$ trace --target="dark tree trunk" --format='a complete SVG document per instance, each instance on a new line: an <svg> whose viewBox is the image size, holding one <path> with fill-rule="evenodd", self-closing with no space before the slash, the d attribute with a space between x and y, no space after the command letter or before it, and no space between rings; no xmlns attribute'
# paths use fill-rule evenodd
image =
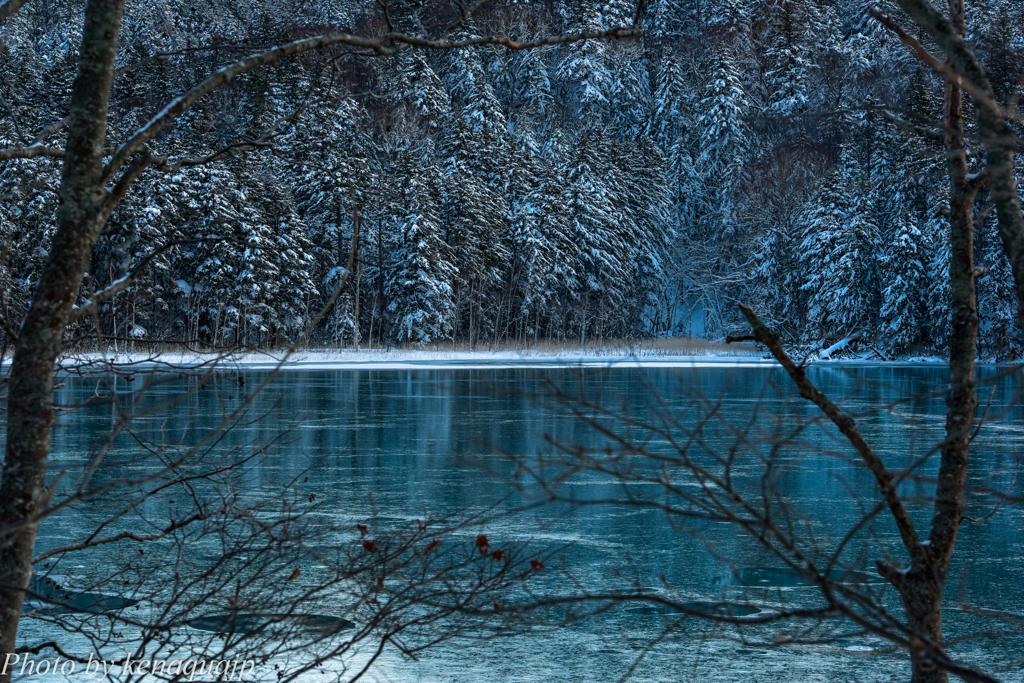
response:
<svg viewBox="0 0 1024 683"><path fill-rule="evenodd" d="M67 140L59 197L58 229L16 345L10 375L5 460L0 483L0 528L3 534L0 550L0 587L8 588L0 591L0 646L3 652L15 652L18 625L25 593L32 574L32 558L39 512L46 507L49 495L46 486L46 468L53 418L52 396L54 363L96 241L114 205L112 194L102 186L102 155L105 141L108 101L124 0L90 0L86 9L78 74L72 91Z"/></svg>
<svg viewBox="0 0 1024 683"><path fill-rule="evenodd" d="M749 308L740 307L753 328L755 340L766 343L800 389L801 395L817 404L858 450L876 477L911 558L910 566L901 571L880 561L877 569L900 592L906 612L913 683L947 683L948 675L943 660L942 600L948 571L963 514L964 489L969 461L970 432L978 406L975 382L976 343L979 324L974 281L973 207L981 181L977 175L969 175L962 111L963 92L959 84L947 83L944 108L945 142L950 184L950 228L951 254L950 267L952 329L950 360L950 385L947 397L946 437L942 445L930 533L927 542L921 543L897 489L894 479L861 436L853 421L814 387L783 350L779 340ZM947 0L955 31L962 37L964 33L964 0Z"/></svg>
<svg viewBox="0 0 1024 683"><path fill-rule="evenodd" d="M946 683L948 674L935 664L926 651L928 645L942 646L942 598L948 567L954 548L963 513L963 492L967 472L970 431L978 404L975 383L975 359L979 319L977 311L974 278L973 209L978 186L975 180L969 180L962 111L963 91L957 84L947 83L945 90L945 145L950 183L950 224L951 258L949 268L951 295L952 332L950 346L950 385L947 397L946 437L942 449L929 543L921 566L912 565L898 585L908 616L908 624L914 632L925 637L921 650L911 652L914 683ZM965 33L963 0L948 0L950 16L959 36Z"/></svg>

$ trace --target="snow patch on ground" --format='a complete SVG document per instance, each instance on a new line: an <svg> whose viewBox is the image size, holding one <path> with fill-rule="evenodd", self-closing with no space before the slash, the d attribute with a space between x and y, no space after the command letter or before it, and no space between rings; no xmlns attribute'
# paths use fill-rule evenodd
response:
<svg viewBox="0 0 1024 683"><path fill-rule="evenodd" d="M733 367L770 365L774 362L764 359L763 354L748 350L680 355L667 354L663 351L646 353L644 349L579 349L558 352L504 351L445 351L411 350L373 351L362 350L297 351L288 358L286 367L292 369L323 370L336 369L446 369L557 367L656 367L722 366ZM218 361L214 354L183 353L135 354L120 353L116 355L84 354L62 359L62 365L67 366L83 363L97 365L112 361L123 367L149 368L155 366L198 366ZM283 352L233 354L220 360L219 365L251 369L271 369L280 362Z"/></svg>
<svg viewBox="0 0 1024 683"><path fill-rule="evenodd" d="M732 352L720 348L693 350L686 354L672 354L663 349L577 349L553 351L490 351L374 350L304 350L293 353L284 366L289 369L319 370L486 369L560 367L580 367L611 368L634 367L652 368L767 367L777 366L774 360L759 351L739 348ZM155 354L135 353L101 354L81 354L62 358L60 363L64 368L87 366L98 370L112 361L123 370L160 368L199 367L216 363L221 367L255 370L275 368L283 356L284 352L241 353L219 358L214 354L176 352ZM917 356L881 362L876 354L864 353L833 359L810 359L810 365L862 365L946 364L947 360L936 356Z"/></svg>

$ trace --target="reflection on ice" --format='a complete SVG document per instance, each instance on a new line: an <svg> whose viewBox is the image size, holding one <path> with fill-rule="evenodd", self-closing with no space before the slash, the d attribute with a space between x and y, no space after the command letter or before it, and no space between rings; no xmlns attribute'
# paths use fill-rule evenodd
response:
<svg viewBox="0 0 1024 683"><path fill-rule="evenodd" d="M285 627L319 635L329 635L353 628L356 623L343 618L325 615L307 614L280 615L256 613L233 612L208 615L189 620L186 624L193 629L223 633L249 633L273 624L280 624Z"/></svg>
<svg viewBox="0 0 1024 683"><path fill-rule="evenodd" d="M678 607L660 604L654 604L631 608L631 612L646 614L699 614L724 617L742 617L760 613L760 609L752 606L734 603L717 601L693 601L681 603Z"/></svg>
<svg viewBox="0 0 1024 683"><path fill-rule="evenodd" d="M49 577L33 577L29 590L36 595L28 595L23 608L23 612L50 613L67 613L82 612L95 614L119 610L136 605L140 601L120 596L87 592L77 593L60 585Z"/></svg>
<svg viewBox="0 0 1024 683"><path fill-rule="evenodd" d="M649 387L665 400L664 412L690 426L688 409L694 390L715 400L724 418L746 426L753 412L796 420L815 415L764 368L701 367L694 370L521 368L306 371L285 371L253 406L253 414L266 416L229 432L219 447L226 454L286 434L278 450L253 460L237 490L246 502L271 500L297 481L303 497L317 492L314 514L326 527L350 529L345 535L327 534L305 554L243 553L247 543L189 542L182 545L181 572L202 575L211 569L284 579L298 567L303 577L281 589L298 592L328 575L337 558L346 558L361 522L397 529L406 520L473 514L500 500L499 513L523 502L508 495L514 468L496 453L527 454L551 451L551 439L601 450L608 440L583 428L569 411L541 409L533 399L549 383L601 397L639 422L657 418ZM531 554L564 548L562 561L531 577L536 590L553 594L581 585L596 594L611 595L623 605L569 628L535 629L521 635L485 630L469 656L461 639L444 642L414 662L390 647L381 656L374 677L391 681L453 681L514 680L529 683L621 680L641 652L647 652L630 680L770 681L789 683L846 679L896 681L906 668L905 654L873 640L832 641L834 631L824 631L823 642L739 650L732 629L643 604L645 585L661 596L696 602L689 609L739 617L747 643L771 643L782 626L749 624L779 608L777 590L800 606L818 606L818 591L790 570L772 568L759 545L722 524L674 526L660 510L589 505L569 514L554 506L523 515L487 514L484 528L464 531L467 546L478 532L509 546L528 543ZM1011 515L960 529L961 560L950 566L951 595L945 637L957 640L959 657L985 669L1020 648L1016 639L962 640L989 625L979 614L954 609L962 594L970 604L1024 614L1010 578L1024 574L1024 517ZM836 456L834 434L812 428L798 448L781 452L774 489L795 516L812 521L815 538L827 549L856 524L874 491L874 479L855 461ZM138 456L138 438L169 448L193 443L237 405L237 376L216 378L179 410L143 422L113 445L108 461L131 465ZM844 409L864 414L907 393L928 397L947 386L945 370L925 367L857 367L846 373L833 366L807 369L824 392L844 399ZM944 439L944 402L938 394L862 420L862 430L887 462L899 463ZM70 376L56 391L55 403L86 406L61 416L67 427L54 432L51 473L79 468L110 431L111 411L90 403L95 381ZM992 472L1006 472L1001 487L1014 477L1021 435L990 424L977 434L973 483L980 487ZM93 532L93 521L120 513L121 500L106 497L89 502L85 515L66 510L40 526L40 553ZM73 583L50 574L62 587L104 585L128 557L138 562L135 542L92 548L86 568L61 567L78 574ZM212 613L185 626L197 613L172 617L182 626L174 636L199 641L231 627L226 604L217 599L204 603ZM881 521L850 544L845 559L869 562L898 546L897 530ZM1024 425L1024 407L1015 397L1016 382L999 380L993 405L1014 406L1005 424ZM267 623L265 613L235 619L235 629L259 627L270 636L304 629L294 622ZM614 497L621 493L595 477L582 477L574 490L582 500ZM736 486L758 492L762 458L735 468ZM34 643L68 638L48 619L29 619ZM859 566L864 573L832 573L837 580L883 586L872 570ZM168 380L151 399L162 401L192 385ZM110 609L121 588L91 588L115 594L92 599L92 609ZM732 432L707 434L707 449L724 447ZM335 682L338 669L321 677L308 673L301 683ZM341 596L324 596L325 607L309 609L330 615ZM162 607L158 582L142 607ZM246 374L246 386L258 385L266 373ZM668 443L654 440L651 451L672 452ZM898 611L899 597L889 590L883 598ZM924 484L906 483L908 495L916 495ZM58 594L61 601L77 599L79 591ZM669 630L673 637L645 649ZM846 650L871 645L877 650Z"/></svg>
<svg viewBox="0 0 1024 683"><path fill-rule="evenodd" d="M815 585L812 581L791 568L744 567L734 569L731 574L709 578L711 585L779 588L802 587ZM863 572L834 568L829 573L829 579L844 583L880 583L885 581L879 576Z"/></svg>

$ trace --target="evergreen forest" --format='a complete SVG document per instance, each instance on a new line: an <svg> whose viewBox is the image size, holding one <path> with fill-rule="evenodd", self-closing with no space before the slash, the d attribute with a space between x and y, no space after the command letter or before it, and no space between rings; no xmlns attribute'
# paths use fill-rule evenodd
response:
<svg viewBox="0 0 1024 683"><path fill-rule="evenodd" d="M557 343L683 335L719 339L741 328L736 303L750 304L789 344L820 347L853 337L885 358L947 353L949 332L948 184L939 123L943 83L868 13L864 0L649 0L638 5L631 0L495 0L480 7L455 37L498 35L524 41L638 24L638 36L514 51L497 46L370 57L349 46L310 53L233 80L199 102L150 146L174 162L147 170L116 210L96 248L80 300L134 272L134 283L99 308L100 330L82 318L80 335L119 345L148 342L272 348L291 341L315 348ZM118 138L131 133L217 66L265 47L336 29L416 31L452 11L447 0L402 0L389 4L329 0L150 0L126 7L109 125ZM28 145L43 131L58 143L75 72L83 2L27 4L0 33L0 148ZM0 307L10 335L29 301L56 227L60 158L0 160ZM981 358L1006 361L1024 355L1010 271L983 194L975 212ZM1014 0L968 0L968 38L984 62L999 98L1014 112L1024 73L1024 3ZM309 335L303 332L347 272L350 277L337 303ZM981 154L968 97L968 136ZM221 162L197 163L210 154L238 149ZM893 5L879 8L910 25Z"/></svg>

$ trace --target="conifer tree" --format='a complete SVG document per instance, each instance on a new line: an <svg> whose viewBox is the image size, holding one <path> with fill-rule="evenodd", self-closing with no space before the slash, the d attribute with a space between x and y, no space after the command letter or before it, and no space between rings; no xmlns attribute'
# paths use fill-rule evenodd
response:
<svg viewBox="0 0 1024 683"><path fill-rule="evenodd" d="M393 257L392 274L387 283L388 313L392 323L392 334L395 342L421 345L448 339L452 329L452 282L455 272L444 240L437 208L421 175L422 171L411 152L404 152L396 165L395 175L402 180L402 203L403 215L399 224L399 241Z"/></svg>
<svg viewBox="0 0 1024 683"><path fill-rule="evenodd" d="M875 256L873 246L877 238L877 229L872 220L872 207L864 192L863 173L847 147L838 167L831 172L811 202L800 250L800 262L807 279L801 288L807 296L807 328L805 334L811 339L870 332L874 324L872 277Z"/></svg>
<svg viewBox="0 0 1024 683"><path fill-rule="evenodd" d="M513 58L513 66L516 76L512 94L514 106L535 120L542 121L553 112L554 104L553 88L547 64L547 51L539 49L517 52Z"/></svg>
<svg viewBox="0 0 1024 683"><path fill-rule="evenodd" d="M535 336L539 335L543 320L541 316L547 314L547 336L564 338L570 319L570 313L579 300L582 278L580 246L574 239L570 217L570 189L563 181L558 169L553 162L545 162L542 167L539 184L533 194L531 204L536 206L538 248L546 252L549 267L545 269L541 261L530 272L532 283L530 291L535 293L533 297L533 331Z"/></svg>
<svg viewBox="0 0 1024 683"><path fill-rule="evenodd" d="M1013 281L1009 263L996 233L993 219L986 219L978 230L977 243L980 252L979 265L987 270L985 277L979 279L977 286L978 314L980 319L979 334L979 353L989 361L1004 362L1019 358L1024 350L1024 341L1017 323L1016 299L1013 289Z"/></svg>
<svg viewBox="0 0 1024 683"><path fill-rule="evenodd" d="M232 172L222 166L197 170L193 174L180 174L177 182L190 186L187 194L189 222L185 230L186 237L196 241L183 250L182 278L196 294L192 299L195 328L205 342L220 344L231 341L239 323L241 312L241 303L236 289L241 242L239 224L242 218L231 198L235 197L237 182Z"/></svg>
<svg viewBox="0 0 1024 683"><path fill-rule="evenodd" d="M925 239L917 225L916 217L909 212L902 215L894 227L892 237L881 263L882 297L880 337L887 348L895 352L903 351L921 339L926 325L926 320L923 296L926 292L927 281L926 256L928 252Z"/></svg>
<svg viewBox="0 0 1024 683"><path fill-rule="evenodd" d="M621 239L632 247L632 289L627 295L628 305L625 318L624 334L631 335L634 331L647 329L642 318L657 306L657 295L666 286L668 246L675 233L669 222L672 205L665 160L656 144L644 135L633 143L625 143L620 156L625 180L621 199L628 221L624 225L628 228Z"/></svg>
<svg viewBox="0 0 1024 683"><path fill-rule="evenodd" d="M402 54L400 67L404 72L410 88L406 97L425 127L432 132L436 132L450 114L451 103L442 81L431 67L422 51L410 50Z"/></svg>
<svg viewBox="0 0 1024 683"><path fill-rule="evenodd" d="M569 184L569 218L573 239L579 247L580 259L580 310L575 325L582 340L595 332L603 334L619 309L625 293L622 285L632 278L628 268L628 251L623 241L612 189L604 180L612 169L608 154L609 141L602 128L592 127L585 130L576 141L562 171Z"/></svg>
<svg viewBox="0 0 1024 683"><path fill-rule="evenodd" d="M11 280L10 302L12 310L23 310L45 262L56 227L59 181L59 164L48 158L6 161L0 171L0 193L16 201L0 203L0 224L4 225L7 248L6 260Z"/></svg>
<svg viewBox="0 0 1024 683"><path fill-rule="evenodd" d="M808 45L803 42L803 33L809 29L807 23L810 18L809 4L803 0L783 0L767 5L770 24L767 49L765 53L768 69L766 76L768 89L766 107L769 112L776 116L788 116L804 112L808 106L809 82L814 63L808 54Z"/></svg>
<svg viewBox="0 0 1024 683"><path fill-rule="evenodd" d="M661 57L658 61L658 74L654 97L653 112L649 134L661 145L665 154L685 135L691 126L690 115L686 105L691 99L680 58L670 47L662 48Z"/></svg>
<svg viewBox="0 0 1024 683"><path fill-rule="evenodd" d="M535 334L540 314L546 309L545 279L553 267L551 247L539 228L543 218L539 196L541 184L542 162L536 142L528 131L518 135L513 156L514 164L509 189L510 233L509 247L510 261L507 279L507 307L514 312L521 333Z"/></svg>
<svg viewBox="0 0 1024 683"><path fill-rule="evenodd" d="M613 98L611 103L612 119L612 128L620 139L633 140L650 130L650 104L652 97L649 80L648 65L642 55L627 49L621 49L612 53L618 62L615 66L612 89Z"/></svg>
<svg viewBox="0 0 1024 683"><path fill-rule="evenodd" d="M598 41L580 41L571 45L564 60L559 66L557 72L559 79L566 84L574 115L586 120L603 122L609 106L612 90L614 86L612 74L607 63L606 46ZM584 3L583 13L579 30L593 32L602 30L601 20L596 3Z"/></svg>
<svg viewBox="0 0 1024 683"><path fill-rule="evenodd" d="M702 212L705 222L704 229L714 236L728 250L740 240L735 193L743 163L749 147L749 131L744 119L748 106L745 93L732 56L727 48L721 47L715 51L713 75L700 106L702 112L697 122L702 148L698 166L705 188L702 193L706 208Z"/></svg>

